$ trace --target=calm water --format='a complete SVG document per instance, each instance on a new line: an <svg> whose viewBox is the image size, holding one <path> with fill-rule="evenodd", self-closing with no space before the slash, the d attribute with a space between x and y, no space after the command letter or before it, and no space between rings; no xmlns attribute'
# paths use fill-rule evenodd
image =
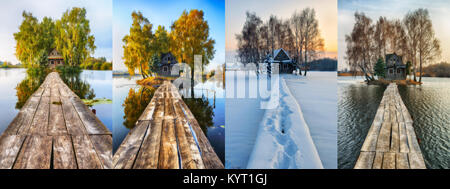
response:
<svg viewBox="0 0 450 189"><path fill-rule="evenodd" d="M183 99L193 113L220 159L224 163L225 135L225 103L223 82L219 81L209 81L207 82L197 84L194 88L194 94L196 98L189 98ZM113 76L113 87L113 128L113 151L115 152L122 142L136 121L150 101L156 88L144 87L136 84L136 80L141 79L141 76ZM187 91L179 91L182 95ZM186 92L190 95L190 90Z"/></svg>
<svg viewBox="0 0 450 189"><path fill-rule="evenodd" d="M428 168L450 168L450 78L423 78L424 85L418 86L399 86L399 91L405 104L412 116L414 121L414 126L417 136L420 140L420 146ZM385 89L383 86L367 85L361 82L362 78L346 77L338 77L338 84L338 160L339 168L353 168L362 145L375 115Z"/></svg>
<svg viewBox="0 0 450 189"><path fill-rule="evenodd" d="M29 94L32 94L33 90L30 90L29 86L21 85L26 87L18 87L19 84L24 82L27 78L26 69L0 69L0 89L2 90L2 94L0 98L0 122L0 134L4 131L17 114ZM82 72L78 78L69 80L71 81L68 85L75 90L78 95L87 97L104 98L112 99L112 71L86 71L88 70ZM111 119L112 111L112 104L102 104L98 105L95 105L90 108L96 109L97 116L111 131L112 127L112 117ZM40 84L37 82L36 87Z"/></svg>

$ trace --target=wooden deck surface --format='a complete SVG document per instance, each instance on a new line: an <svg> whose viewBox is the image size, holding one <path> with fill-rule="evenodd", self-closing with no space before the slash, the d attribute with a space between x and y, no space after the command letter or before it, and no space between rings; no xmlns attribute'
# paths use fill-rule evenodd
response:
<svg viewBox="0 0 450 189"><path fill-rule="evenodd" d="M395 83L391 83L385 91L375 117L364 142L358 159L354 168L357 169L426 169L426 168L419 144L413 127L413 120L402 100Z"/></svg>
<svg viewBox="0 0 450 189"><path fill-rule="evenodd" d="M56 72L52 72L46 78L37 91L33 93L8 127L0 137L0 168L5 169L48 169L52 168L57 169L99 169L112 167L112 137L111 133L92 112L68 86L64 83Z"/></svg>
<svg viewBox="0 0 450 189"><path fill-rule="evenodd" d="M113 157L113 164L115 169L217 169L225 168L222 163L214 151L195 118L187 106L183 101L178 91L174 85L166 80L156 91L151 101L137 121L135 126L128 134Z"/></svg>

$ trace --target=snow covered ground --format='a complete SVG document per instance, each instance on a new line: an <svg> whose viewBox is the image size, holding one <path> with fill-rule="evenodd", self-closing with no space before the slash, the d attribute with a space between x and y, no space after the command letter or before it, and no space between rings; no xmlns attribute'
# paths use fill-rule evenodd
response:
<svg viewBox="0 0 450 189"><path fill-rule="evenodd" d="M318 152L324 168L333 169L337 168L337 72L316 72L310 71L307 76L287 75L282 76L284 79L293 96L299 104L302 110L306 122L308 126L313 140Z"/></svg>
<svg viewBox="0 0 450 189"><path fill-rule="evenodd" d="M274 109L267 109L263 119L259 126L259 130L254 147L248 162L247 168L254 169L262 168L265 169L269 168L274 169L278 168L293 169L314 169L323 168L320 158L312 139L307 125L303 117L300 107L290 92L284 80L280 79L279 95L271 95L279 101L279 105Z"/></svg>
<svg viewBox="0 0 450 189"><path fill-rule="evenodd" d="M261 98L258 94L254 97L249 89L266 76L260 75L259 79L255 74L233 71L226 71L226 78L226 153L225 168L336 168L337 162L336 127L337 123L336 112L337 95L336 90L336 72L309 72L307 77L291 75L281 75L281 80L271 79L279 82L279 95L272 94L272 100L276 95L279 102L275 109L261 109L261 102L267 102L270 98ZM239 89L247 89L243 91Z"/></svg>

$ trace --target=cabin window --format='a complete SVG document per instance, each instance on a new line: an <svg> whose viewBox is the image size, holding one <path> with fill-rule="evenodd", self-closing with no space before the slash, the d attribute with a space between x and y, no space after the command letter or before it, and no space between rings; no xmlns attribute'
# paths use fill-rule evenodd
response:
<svg viewBox="0 0 450 189"><path fill-rule="evenodd" d="M393 74L393 69L389 69L389 73L392 74Z"/></svg>
<svg viewBox="0 0 450 189"><path fill-rule="evenodd" d="M398 74L402 72L401 71L400 69L397 69L397 72Z"/></svg>
<svg viewBox="0 0 450 189"><path fill-rule="evenodd" d="M167 72L168 71L168 67L166 66L164 66L163 69L164 72Z"/></svg>

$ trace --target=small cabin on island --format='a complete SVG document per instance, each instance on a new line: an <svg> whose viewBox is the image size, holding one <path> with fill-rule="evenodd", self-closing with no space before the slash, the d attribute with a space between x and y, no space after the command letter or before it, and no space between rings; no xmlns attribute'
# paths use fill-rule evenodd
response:
<svg viewBox="0 0 450 189"><path fill-rule="evenodd" d="M268 66L272 64L273 63L277 63L279 66L279 73L291 73L295 70L295 66L294 62L289 56L289 54L283 49L281 48L273 51L273 57L272 54L268 54L266 59L265 62L270 64Z"/></svg>
<svg viewBox="0 0 450 189"><path fill-rule="evenodd" d="M55 68L55 67L60 65L64 65L64 59L62 55L55 49L53 49L48 56L48 58L49 64L48 64L50 68Z"/></svg>
<svg viewBox="0 0 450 189"><path fill-rule="evenodd" d="M385 69L385 79L388 80L405 80L406 78L406 66L403 62L402 60L402 56L400 56L395 53L391 54L387 54L385 57L386 66Z"/></svg>
<svg viewBox="0 0 450 189"><path fill-rule="evenodd" d="M174 66L178 63L176 58L172 53L168 52L169 53L161 53L160 59L160 63L158 73L158 75L162 76L179 76L179 74L173 75L171 73L173 66Z"/></svg>

